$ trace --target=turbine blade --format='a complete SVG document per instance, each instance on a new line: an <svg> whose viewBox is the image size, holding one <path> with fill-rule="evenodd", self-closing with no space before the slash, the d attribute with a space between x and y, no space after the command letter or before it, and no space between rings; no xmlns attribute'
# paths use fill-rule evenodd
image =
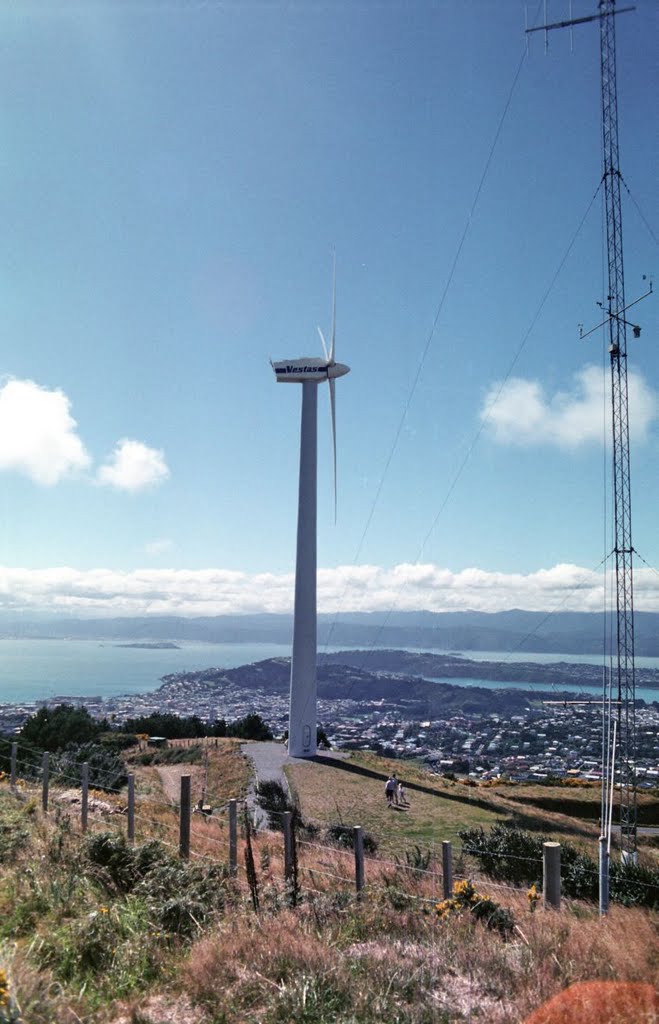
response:
<svg viewBox="0 0 659 1024"><path fill-rule="evenodd" d="M331 363L335 361L335 345L336 323L336 253L334 253L333 262L333 299L332 322L332 328L330 354L329 358Z"/></svg>
<svg viewBox="0 0 659 1024"><path fill-rule="evenodd" d="M334 487L334 502L335 524L337 520L337 467L336 444L336 417L335 394L335 379L331 377L328 378L330 401L330 409L332 437L333 463Z"/></svg>
<svg viewBox="0 0 659 1024"><path fill-rule="evenodd" d="M322 330L318 325L317 329L320 336L321 341L325 357L329 363L330 359L327 348L325 339Z"/></svg>

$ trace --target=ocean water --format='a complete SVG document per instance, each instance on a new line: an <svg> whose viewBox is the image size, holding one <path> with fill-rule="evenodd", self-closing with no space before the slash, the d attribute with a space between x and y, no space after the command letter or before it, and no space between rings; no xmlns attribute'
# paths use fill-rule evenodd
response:
<svg viewBox="0 0 659 1024"><path fill-rule="evenodd" d="M108 697L122 694L145 693L160 687L162 675L211 667L233 667L268 658L290 655L290 645L264 644L222 644L186 643L178 649L139 648L122 646L111 641L44 639L0 639L0 702L20 703L62 696Z"/></svg>
<svg viewBox="0 0 659 1024"><path fill-rule="evenodd" d="M212 667L230 668L273 657L289 657L291 644L207 643L184 643L177 649L164 649L127 647L108 641L45 639L0 639L0 703L21 703L58 697L104 697L152 691L159 686L163 675ZM578 662L601 663L599 656L507 654L463 651L459 653L475 661ZM551 689L547 684L492 681L478 678L475 664L473 680L438 678L437 681L467 686L474 685L494 689L504 686L542 690ZM638 687L637 696L648 701L659 700L659 691ZM659 668L659 658L639 658L636 663L641 667ZM599 688L590 690L595 696Z"/></svg>

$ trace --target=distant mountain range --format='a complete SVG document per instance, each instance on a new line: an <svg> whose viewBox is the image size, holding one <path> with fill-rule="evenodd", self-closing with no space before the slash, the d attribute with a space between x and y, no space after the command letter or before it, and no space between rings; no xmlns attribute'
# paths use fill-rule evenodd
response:
<svg viewBox="0 0 659 1024"><path fill-rule="evenodd" d="M319 645L388 648L420 648L447 652L465 650L477 651L564 654L603 654L605 623L603 614L569 612L547 613L512 610L498 613L466 612L433 613L429 612L357 613L319 616L318 633ZM83 619L63 617L29 618L3 612L0 616L0 636L19 638L58 638L148 642L289 643L292 635L292 618L286 615L264 614L188 618L166 616ZM638 656L659 656L659 613L637 612L635 618L635 649Z"/></svg>

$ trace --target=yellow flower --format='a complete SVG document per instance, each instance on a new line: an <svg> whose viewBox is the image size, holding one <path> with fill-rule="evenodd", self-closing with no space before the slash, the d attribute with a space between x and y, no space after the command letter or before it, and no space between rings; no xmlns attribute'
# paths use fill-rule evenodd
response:
<svg viewBox="0 0 659 1024"><path fill-rule="evenodd" d="M108 914L108 907L106 906L100 906L98 911L102 914Z"/></svg>
<svg viewBox="0 0 659 1024"><path fill-rule="evenodd" d="M9 1007L9 984L6 972L4 969L0 968L0 1009L5 1009Z"/></svg>

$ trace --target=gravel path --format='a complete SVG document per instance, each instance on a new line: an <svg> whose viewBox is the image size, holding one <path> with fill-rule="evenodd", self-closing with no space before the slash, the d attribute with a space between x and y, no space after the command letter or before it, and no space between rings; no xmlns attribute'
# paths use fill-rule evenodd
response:
<svg viewBox="0 0 659 1024"><path fill-rule="evenodd" d="M250 812L252 820L256 828L268 828L268 817L258 804L256 800L256 787L259 782L272 780L279 782L290 796L290 789L283 769L285 764L294 763L296 759L289 756L285 744L272 741L267 742L252 742L241 745L241 751L254 764L254 776L247 793L246 802Z"/></svg>

